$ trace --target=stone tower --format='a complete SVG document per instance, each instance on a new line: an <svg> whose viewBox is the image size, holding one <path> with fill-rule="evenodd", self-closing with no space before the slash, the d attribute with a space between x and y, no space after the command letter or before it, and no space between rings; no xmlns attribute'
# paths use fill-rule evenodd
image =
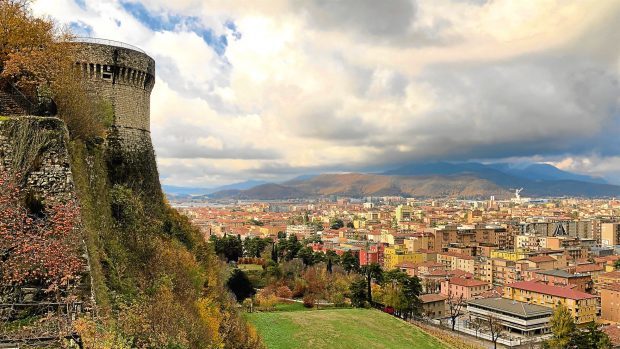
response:
<svg viewBox="0 0 620 349"><path fill-rule="evenodd" d="M114 113L113 123L106 138L111 183L127 184L150 195L161 192L150 134L150 95L155 83L155 61L142 50L136 47L120 42L102 39L88 38L79 38L74 40L77 46L75 67L84 79L86 88L93 98L100 98L110 103Z"/></svg>

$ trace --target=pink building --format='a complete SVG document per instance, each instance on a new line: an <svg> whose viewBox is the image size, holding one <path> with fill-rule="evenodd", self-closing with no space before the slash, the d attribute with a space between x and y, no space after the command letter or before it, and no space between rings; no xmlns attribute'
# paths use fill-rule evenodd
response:
<svg viewBox="0 0 620 349"><path fill-rule="evenodd" d="M455 299L462 298L466 300L476 298L490 288L490 285L486 282L470 278L452 277L441 282L441 291L440 293L446 296L451 296Z"/></svg>

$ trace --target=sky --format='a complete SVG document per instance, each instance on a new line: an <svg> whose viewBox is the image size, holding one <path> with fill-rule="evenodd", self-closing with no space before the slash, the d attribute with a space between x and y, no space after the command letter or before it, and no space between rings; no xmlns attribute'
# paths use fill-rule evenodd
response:
<svg viewBox="0 0 620 349"><path fill-rule="evenodd" d="M620 1L609 0L549 0L515 1L471 0L395 0L385 1L363 0L174 0L36 0L33 5L34 14L49 16L79 35L119 40L140 47L156 60L156 84L151 96L151 130L162 182L167 185L210 187L247 180L279 181L305 174L354 171L377 171L416 161L547 162L565 170L603 177L613 183L620 183L620 85Z"/></svg>

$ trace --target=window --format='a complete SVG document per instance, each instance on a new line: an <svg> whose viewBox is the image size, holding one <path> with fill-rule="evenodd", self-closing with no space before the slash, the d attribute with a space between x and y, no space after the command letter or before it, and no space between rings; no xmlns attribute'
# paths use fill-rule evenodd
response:
<svg viewBox="0 0 620 349"><path fill-rule="evenodd" d="M113 67L105 65L107 66L103 66L102 77L105 80L111 80L112 78L112 68Z"/></svg>

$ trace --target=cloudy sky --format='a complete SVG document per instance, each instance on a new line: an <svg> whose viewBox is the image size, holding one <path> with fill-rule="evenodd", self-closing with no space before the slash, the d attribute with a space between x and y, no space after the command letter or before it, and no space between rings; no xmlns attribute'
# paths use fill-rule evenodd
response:
<svg viewBox="0 0 620 349"><path fill-rule="evenodd" d="M434 160L462 161L467 160L524 162L533 161L548 162L567 170L601 176L620 184L620 121L618 109L620 94L620 2L600 0L582 1L550 0L523 1L463 0L266 0L262 1L204 0L36 0L34 13L47 15L71 27L77 35L113 39L139 46L157 61L157 80L151 99L151 125L162 181L166 184L206 187L252 179L276 181L310 173L384 169L407 162Z"/></svg>

